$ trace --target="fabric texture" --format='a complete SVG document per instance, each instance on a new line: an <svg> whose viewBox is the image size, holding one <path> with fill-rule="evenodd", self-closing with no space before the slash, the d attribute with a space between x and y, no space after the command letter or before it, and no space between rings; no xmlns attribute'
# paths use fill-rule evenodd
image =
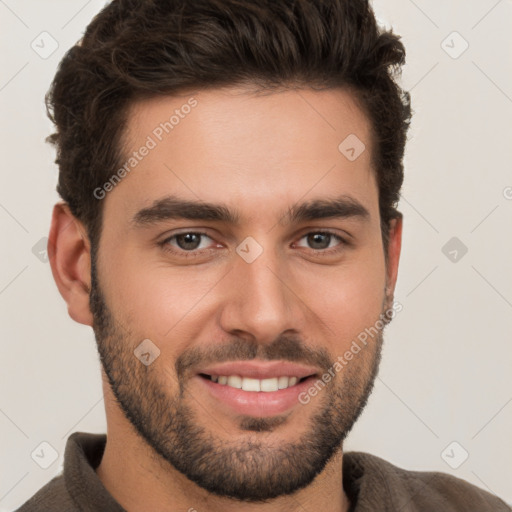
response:
<svg viewBox="0 0 512 512"><path fill-rule="evenodd" d="M343 486L352 503L351 512L511 512L512 508L492 494L453 476L438 472L424 472L404 470L376 456L362 452L348 452L343 454ZM65 450L63 472L52 479L19 508L15 512L126 512L116 500L110 495L95 472L101 461L106 443L106 435L80 432L76 432L68 437Z"/></svg>

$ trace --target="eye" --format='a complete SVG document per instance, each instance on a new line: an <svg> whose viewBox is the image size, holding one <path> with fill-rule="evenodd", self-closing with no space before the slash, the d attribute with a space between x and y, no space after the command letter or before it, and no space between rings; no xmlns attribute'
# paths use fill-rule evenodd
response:
<svg viewBox="0 0 512 512"><path fill-rule="evenodd" d="M197 251L198 255L203 250L208 248L208 244L203 243L204 239L213 240L206 233L200 232L183 232L171 236L159 243L166 250L172 253L182 255L186 257L195 256Z"/></svg>
<svg viewBox="0 0 512 512"><path fill-rule="evenodd" d="M196 232L188 231L186 232L178 233L168 237L159 244L164 250L174 255L187 258L203 256L214 249L210 243L215 241L204 232ZM330 231L312 231L302 236L299 240L305 240L308 248L318 255L328 255L339 252L345 246L350 244L347 241L337 234ZM218 248L223 246L217 243ZM300 248L305 246L297 244Z"/></svg>
<svg viewBox="0 0 512 512"><path fill-rule="evenodd" d="M335 241L339 242L333 246L337 247L341 245L347 245L348 243L343 238L336 234L332 232L328 231L319 231L317 232L310 232L303 236L300 240L305 239L310 248L316 251L331 253L332 246L331 242ZM326 249L330 249L327 252ZM339 249L335 249L336 252Z"/></svg>

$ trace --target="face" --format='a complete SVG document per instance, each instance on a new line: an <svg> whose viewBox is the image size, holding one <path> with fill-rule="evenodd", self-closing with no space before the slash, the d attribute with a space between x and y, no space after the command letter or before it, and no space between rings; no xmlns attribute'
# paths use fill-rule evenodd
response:
<svg viewBox="0 0 512 512"><path fill-rule="evenodd" d="M101 240L93 261L91 303L95 332L104 372L125 416L162 461L211 493L246 501L258 501L289 494L311 483L335 454L368 400L378 368L383 332L371 337L348 362L345 355L364 330L378 325L391 304L394 282L386 268L381 236L377 185L371 163L370 125L347 91L288 91L256 96L243 89L217 89L186 96L158 98L137 103L131 110L125 139L126 155L134 166L105 197ZM354 161L337 148L352 133L367 147Z"/></svg>

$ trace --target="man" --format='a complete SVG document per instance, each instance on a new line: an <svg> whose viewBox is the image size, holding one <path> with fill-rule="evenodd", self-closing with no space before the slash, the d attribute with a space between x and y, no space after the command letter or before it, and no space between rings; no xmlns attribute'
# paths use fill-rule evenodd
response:
<svg viewBox="0 0 512 512"><path fill-rule="evenodd" d="M63 475L57 476L18 510L22 512L47 510L156 511L486 511L510 510L502 500L461 480L440 473L408 472L368 453L343 453L343 442L365 406L378 371L384 328L401 306L393 300L401 246L402 216L396 209L403 177L402 159L411 110L408 97L395 82L393 74L404 62L404 48L395 34L379 30L367 2L362 0L201 0L114 0L91 22L83 38L63 59L47 100L57 131L50 139L58 148L60 202L54 208L49 246L52 273L73 319L94 328L102 367L108 435L74 433L67 441Z"/></svg>

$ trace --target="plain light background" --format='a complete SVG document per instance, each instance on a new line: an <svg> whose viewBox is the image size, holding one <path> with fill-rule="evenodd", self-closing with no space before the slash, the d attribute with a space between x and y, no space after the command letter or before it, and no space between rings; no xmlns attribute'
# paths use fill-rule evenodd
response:
<svg viewBox="0 0 512 512"><path fill-rule="evenodd" d="M512 503L512 228L512 2L508 0L376 0L373 5L380 21L402 36L408 54L401 84L411 93L415 113L405 157L406 176L400 208L404 215L403 245L396 298L404 307L386 330L382 364L370 402L345 444L345 450L368 451L406 469L443 471L467 480ZM0 138L2 151L0 191L1 264L0 269L1 360L0 387L0 512L12 511L61 470L65 441L72 431L106 432L99 363L92 330L72 321L54 283L43 249L48 232L52 205L59 199L55 191L57 175L54 150L43 140L53 129L45 114L43 99L62 56L81 36L86 25L105 3L97 0L0 0ZM38 464L53 462L45 470Z"/></svg>

